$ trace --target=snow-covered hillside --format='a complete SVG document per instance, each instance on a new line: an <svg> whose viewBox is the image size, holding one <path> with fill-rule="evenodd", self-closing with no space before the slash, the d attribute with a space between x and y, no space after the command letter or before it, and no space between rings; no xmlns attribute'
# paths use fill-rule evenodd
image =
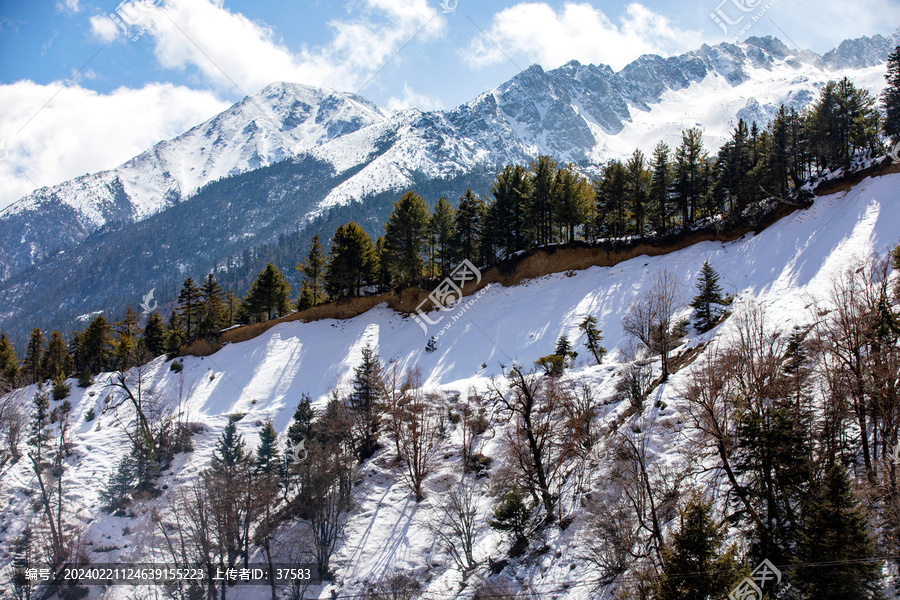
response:
<svg viewBox="0 0 900 600"><path fill-rule="evenodd" d="M702 243L665 256L636 258L610 268L593 267L575 274L546 276L511 288L491 287L438 340L435 352L426 352L427 337L413 319L380 307L351 320L283 323L250 341L229 345L208 358L186 357L180 375L161 357L149 365L152 395L173 407L180 396L190 420L208 425L193 438L195 451L179 455L159 482L164 496L135 503L128 518L102 513L99 492L129 443L114 415L101 415L90 423L83 419L91 408L99 415L105 398L113 392L105 373L87 390L72 386L74 446L66 476L70 517L83 523L95 561L147 561L147 548L156 531L150 516L207 466L215 443L232 412L246 415L237 425L251 448L255 447L257 426L269 417L283 434L301 394L309 393L321 408L332 389L347 387L366 344L374 347L383 361L395 361L401 369L420 368L425 387L466 397L471 387L484 392L492 377L501 377L513 363L525 366L551 352L560 333L570 337L580 356L567 378L588 380L598 401L598 421L607 424L626 413L628 402L610 403L627 340L621 323L624 312L661 269L672 271L689 295L705 259L721 273L724 290L736 296L735 311L752 301L761 304L773 325L784 330L813 318L809 308L813 298L825 298L835 277L859 259L889 250L900 236L900 174L865 180L850 191L819 198L811 208L794 213L759 234L728 243ZM339 585L325 585L315 597L328 598L333 588L347 598L360 590L363 582L398 568L417 572L433 598L471 597L472 587L460 592L461 576L436 549L427 523L434 520L438 501L460 481L459 431L451 426L442 444L437 471L425 480L426 499L418 505L393 468L390 444L364 465L354 492L354 509L333 561ZM598 597L586 583L593 577L578 553L583 520L576 512L574 523L563 531L554 526L543 533L548 550L532 560L513 564L503 573L541 598L589 599ZM25 458L0 470L0 530L7 542L20 533L32 516L34 476ZM688 373L685 369L656 392L639 418L654 423L653 447L658 459L685 441L678 432L685 419L678 391ZM578 324L588 314L596 316L610 353L599 367L588 362ZM488 558L503 559L508 543L499 533L484 527L476 542L477 573L485 573ZM726 341L733 323L729 321L706 335L690 334L685 344L690 347L715 336ZM268 589L246 587L230 592L229 599L268 599ZM500 432L485 438L481 451L500 463ZM477 490L483 515L493 503L487 478ZM111 588L102 598L127 598L127 588ZM13 392L23 402L30 402L35 386ZM92 598L101 597L102 589L93 587Z"/></svg>

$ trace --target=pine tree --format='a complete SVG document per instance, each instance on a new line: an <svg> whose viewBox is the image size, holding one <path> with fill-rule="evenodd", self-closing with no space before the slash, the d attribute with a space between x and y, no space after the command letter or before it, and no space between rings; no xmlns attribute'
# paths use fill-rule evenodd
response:
<svg viewBox="0 0 900 600"><path fill-rule="evenodd" d="M254 490L255 483L253 479L252 458L247 455L245 443L241 434L237 431L236 424L242 415L231 415L213 451L210 463L210 468L203 472L203 480L213 499L210 504L211 520L214 524L216 537L225 559L225 567L233 567L240 556L247 556L250 524L252 519Z"/></svg>
<svg viewBox="0 0 900 600"><path fill-rule="evenodd" d="M4 331L0 336L0 378L4 378L10 387L14 386L18 377L19 366L15 350L11 342Z"/></svg>
<svg viewBox="0 0 900 600"><path fill-rule="evenodd" d="M28 383L36 383L43 380L41 365L44 350L43 346L45 339L40 328L34 328L31 334L27 348L26 356L22 364L22 371L26 376Z"/></svg>
<svg viewBox="0 0 900 600"><path fill-rule="evenodd" d="M735 557L736 550L733 546L722 552L725 533L724 527L717 526L711 518L711 504L695 496L680 513L678 530L672 534L671 543L662 549L663 566L661 575L654 584L655 600L725 600L743 576Z"/></svg>
<svg viewBox="0 0 900 600"><path fill-rule="evenodd" d="M700 183L702 165L706 159L706 155L703 149L701 129L692 128L682 133L682 143L675 152L674 185L675 198L681 211L681 226L687 228L695 219L696 208L702 192Z"/></svg>
<svg viewBox="0 0 900 600"><path fill-rule="evenodd" d="M649 196L649 189L651 181L651 173L646 169L645 156L641 150L636 149L626 164L626 168L628 172L628 207L634 221L634 233L639 236L644 236L647 211L647 203Z"/></svg>
<svg viewBox="0 0 900 600"><path fill-rule="evenodd" d="M261 427L259 433L259 441L256 451L255 469L257 473L261 473L267 475L273 475L277 472L279 461L279 456L277 434L271 420L267 420Z"/></svg>
<svg viewBox="0 0 900 600"><path fill-rule="evenodd" d="M101 373L109 367L113 352L112 328L102 314L96 316L82 334L79 339L78 349L76 353L76 368L80 371L86 369L92 373Z"/></svg>
<svg viewBox="0 0 900 600"><path fill-rule="evenodd" d="M364 286L373 282L378 266L374 244L368 234L354 222L338 227L332 240L329 252L329 260L326 272L325 284L329 294L336 299L359 296Z"/></svg>
<svg viewBox="0 0 900 600"><path fill-rule="evenodd" d="M142 343L151 356L156 357L166 352L166 342L167 332L165 323L157 312L154 312L149 315L143 334Z"/></svg>
<svg viewBox="0 0 900 600"><path fill-rule="evenodd" d="M596 229L598 237L606 237L615 238L625 236L627 224L626 217L626 200L628 188L628 172L624 165L618 160L611 160L603 168L601 178L594 184L597 222Z"/></svg>
<svg viewBox="0 0 900 600"><path fill-rule="evenodd" d="M565 335L561 335L558 339L556 345L554 355L564 357L567 359L574 359L578 354L572 350L571 343Z"/></svg>
<svg viewBox="0 0 900 600"><path fill-rule="evenodd" d="M653 226L660 233L666 234L669 224L669 196L671 188L672 170L670 163L670 150L667 144L661 142L654 148L653 159L650 167L652 171L649 196Z"/></svg>
<svg viewBox="0 0 900 600"><path fill-rule="evenodd" d="M493 200L487 208L486 228L483 235L491 240L492 245L506 257L529 246L526 216L526 206L531 197L531 181L522 165L508 165L501 170L496 177L492 187Z"/></svg>
<svg viewBox="0 0 900 600"><path fill-rule="evenodd" d="M601 344L603 338L601 330L596 327L597 319L591 315L587 315L578 328L585 333L586 337L585 345L597 362L597 364L600 364L607 350Z"/></svg>
<svg viewBox="0 0 900 600"><path fill-rule="evenodd" d="M290 285L274 264L269 262L251 286L244 298L243 305L247 314L256 319L270 320L288 313L289 307Z"/></svg>
<svg viewBox="0 0 900 600"><path fill-rule="evenodd" d="M49 429L50 424L49 409L49 399L43 388L39 383L38 389L33 398L32 403L33 409L28 443L33 449L33 453L36 463L40 464L50 436Z"/></svg>
<svg viewBox="0 0 900 600"><path fill-rule="evenodd" d="M188 278L184 282L178 297L178 315L180 320L183 324L185 335L185 341L191 341L195 339L196 330L196 326L199 320L200 289L194 284L192 278Z"/></svg>
<svg viewBox="0 0 900 600"><path fill-rule="evenodd" d="M133 488L135 483L136 473L136 462L134 458L131 454L126 454L119 462L116 468L110 475L104 487L100 493L106 507L114 511L118 511L126 506L129 495Z"/></svg>
<svg viewBox="0 0 900 600"><path fill-rule="evenodd" d="M519 242L526 246L533 244L544 245L553 241L554 209L558 173L557 164L549 156L541 155L529 165L528 181L529 185L523 189L524 206L523 220L521 228L531 230L532 234L527 236L523 234Z"/></svg>
<svg viewBox="0 0 900 600"><path fill-rule="evenodd" d="M576 227L588 221L591 216L593 193L591 185L585 178L576 171L574 164L570 164L558 170L555 178L551 205L553 218L551 222L567 232L567 241L572 243L575 239Z"/></svg>
<svg viewBox="0 0 900 600"><path fill-rule="evenodd" d="M453 243L456 236L455 225L455 210L447 199L442 196L438 201L431 216L429 226L429 233L433 250L431 263L433 268L430 272L431 277L446 277L454 266L456 250Z"/></svg>
<svg viewBox="0 0 900 600"><path fill-rule="evenodd" d="M226 310L223 299L222 290L213 273L209 273L200 287L199 292L197 331L199 337L217 335L225 325L225 316Z"/></svg>
<svg viewBox="0 0 900 600"><path fill-rule="evenodd" d="M900 143L900 45L888 56L886 76L887 84L881 95L881 102L886 114L883 126L883 133L891 139L892 143Z"/></svg>
<svg viewBox="0 0 900 600"><path fill-rule="evenodd" d="M459 200L455 222L455 240L453 245L456 249L453 262L458 263L466 258L477 265L482 264L481 239L483 231L485 207L484 201L476 195L470 188Z"/></svg>
<svg viewBox="0 0 900 600"><path fill-rule="evenodd" d="M296 408L286 435L288 445L292 447L304 440L310 439L315 415L315 411L312 407L311 399L309 395L304 393Z"/></svg>
<svg viewBox="0 0 900 600"><path fill-rule="evenodd" d="M186 334L183 325L183 321L176 310L172 311L168 322L166 340L166 351L170 353L174 353L178 351L181 345L187 341Z"/></svg>
<svg viewBox="0 0 900 600"><path fill-rule="evenodd" d="M811 142L813 153L820 168L832 169L849 167L851 159L857 150L872 149L877 142L877 128L879 116L875 108L875 100L867 90L857 88L847 77L837 81L830 81L823 87L817 100L809 110L808 123L808 136Z"/></svg>
<svg viewBox="0 0 900 600"><path fill-rule="evenodd" d="M750 134L747 126L743 119L740 119L733 132L730 140L723 145L719 152L718 159L719 177L731 210L741 214L752 199L751 184L748 176L751 168L751 146L749 140Z"/></svg>
<svg viewBox="0 0 900 600"><path fill-rule="evenodd" d="M235 476L239 468L247 461L246 448L242 435L237 431L236 422L240 419L235 415L231 415L225 428L214 448L211 459L211 467L214 472L226 474L228 476Z"/></svg>
<svg viewBox="0 0 900 600"><path fill-rule="evenodd" d="M240 300L231 288L225 296L225 326L228 327L236 323L240 306Z"/></svg>
<svg viewBox="0 0 900 600"><path fill-rule="evenodd" d="M377 238L374 247L374 254L373 263L378 266L374 268L371 282L382 292L389 290L391 286L391 276L389 268L388 252L386 248L385 237L382 235Z"/></svg>
<svg viewBox="0 0 900 600"><path fill-rule="evenodd" d="M543 368L546 374L551 377L558 377L562 375L564 371L577 356L577 352L573 350L570 342L564 334L558 338L554 353L550 355L539 358L535 363Z"/></svg>
<svg viewBox="0 0 900 600"><path fill-rule="evenodd" d="M764 168L768 175L768 180L764 185L774 196L783 197L787 194L796 169L796 162L801 158L793 155L794 142L791 135L791 125L792 113L782 104L770 126L770 144L769 151L766 155Z"/></svg>
<svg viewBox="0 0 900 600"><path fill-rule="evenodd" d="M289 498L293 487L298 475L292 452L301 442L308 449L308 443L312 438L313 425L315 418L315 411L312 407L311 399L309 395L304 392L296 408L291 422L285 435L285 442L286 450L282 457L279 467L279 473L282 479L283 493L286 502Z"/></svg>
<svg viewBox="0 0 900 600"><path fill-rule="evenodd" d="M741 492L759 518L751 520L747 537L751 539L750 552L756 563L766 558L776 564L785 564L794 557L794 546L801 520L798 507L813 479L812 450L810 440L811 418L789 397L748 403L740 415L731 462L733 471L743 483Z"/></svg>
<svg viewBox="0 0 900 600"><path fill-rule="evenodd" d="M426 256L429 221L428 207L423 198L409 190L394 205L393 210L384 226L384 231L386 256L393 283L398 283L402 285L414 283L422 277L424 264L423 256Z"/></svg>
<svg viewBox="0 0 900 600"><path fill-rule="evenodd" d="M722 290L718 283L720 276L707 260L702 267L696 287L698 291L698 295L694 297L691 306L697 310L698 316L698 331L705 332L714 326L719 317L718 310L712 307L717 306L723 306L725 302L722 296Z"/></svg>
<svg viewBox="0 0 900 600"><path fill-rule="evenodd" d="M138 336L144 331L137 326L138 314L136 314L129 305L125 315L121 321L115 323L115 328L118 334L118 338L115 344L114 354L119 368L123 370L129 368L134 364L138 341Z"/></svg>
<svg viewBox="0 0 900 600"><path fill-rule="evenodd" d="M326 259L318 235L314 235L311 240L310 248L306 260L299 263L293 268L303 275L304 279L301 286L301 292L297 302L298 311L319 305L326 300L325 287Z"/></svg>
<svg viewBox="0 0 900 600"><path fill-rule="evenodd" d="M70 375L74 372L74 362L70 354L65 340L59 331L54 331L51 335L46 351L43 356L42 361L42 370L45 378L55 380L60 377L64 378Z"/></svg>
<svg viewBox="0 0 900 600"><path fill-rule="evenodd" d="M513 532L517 542L525 539L525 532L529 522L533 508L525 493L516 487L508 492L492 512L492 518L487 520L490 527L499 531Z"/></svg>
<svg viewBox="0 0 900 600"><path fill-rule="evenodd" d="M834 464L828 470L815 496L806 506L803 529L798 541L799 562L804 563L827 563L829 568L799 567L793 573L806 597L821 600L864 600L879 597L880 563L872 560L876 555L876 544L870 535L866 515L860 507L846 472L842 466Z"/></svg>
<svg viewBox="0 0 900 600"><path fill-rule="evenodd" d="M378 448L377 439L381 421L380 415L384 399L384 392L382 382L383 367L376 351L368 345L362 349L362 361L354 370L353 389L349 398L350 405L354 412L357 429L357 451L361 461L370 457Z"/></svg>

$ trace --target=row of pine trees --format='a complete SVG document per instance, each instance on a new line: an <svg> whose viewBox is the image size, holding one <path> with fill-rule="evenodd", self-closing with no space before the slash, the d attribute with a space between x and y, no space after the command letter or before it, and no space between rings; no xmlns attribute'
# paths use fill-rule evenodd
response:
<svg viewBox="0 0 900 600"><path fill-rule="evenodd" d="M190 278L184 282L168 322L152 312L143 328L138 326L140 316L129 307L121 321L111 323L102 315L95 317L84 331L74 333L68 343L59 331L52 332L48 341L39 327L33 330L21 364L7 335L0 336L0 388L58 379L79 372L90 382L90 374L113 368L126 368L150 357L175 352L182 344L212 336L233 324L263 321L332 301L421 283L444 276L463 259L487 266L523 250L552 243L665 234L722 214L741 215L751 204L771 197L782 198L798 191L809 178L826 170L848 169L855 158L870 156L882 149L879 133L900 142L900 47L890 55L881 115L872 96L845 78L825 84L816 102L802 112L782 106L765 129L739 120L730 138L713 157L704 148L700 129L683 131L681 144L674 150L659 142L649 157L637 149L627 161L609 160L594 181L588 181L572 164L560 165L543 155L526 165L507 165L497 174L488 199L468 189L455 205L442 196L431 211L423 198L410 190L396 202L380 236L374 239L355 221L338 227L326 250L318 236L313 236L307 256L294 267L302 281L295 300L288 279L274 264L268 264L241 299L231 290L225 293L212 272L198 285Z"/></svg>

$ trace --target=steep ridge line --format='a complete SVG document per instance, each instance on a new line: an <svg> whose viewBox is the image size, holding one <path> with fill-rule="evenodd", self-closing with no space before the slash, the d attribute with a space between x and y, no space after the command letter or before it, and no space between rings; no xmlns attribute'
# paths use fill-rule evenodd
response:
<svg viewBox="0 0 900 600"><path fill-rule="evenodd" d="M637 240L617 239L599 243L577 242L534 248L507 259L483 272L478 285L469 284L463 288L463 297L472 295L490 284L499 284L505 287L519 285L525 281L557 273L586 269L593 266L610 267L642 255L650 257L672 253L702 242L712 241L724 243L737 240L751 232L755 235L798 210L808 208L813 203L798 204L781 201L754 224L742 224L726 230L719 224L676 234L649 239L643 238ZM202 339L182 346L177 356L210 356L229 343L238 343L256 338L278 324L297 321L308 322L329 319L349 319L360 315L381 304L403 315L412 315L421 305L424 311L435 307L428 297L431 291L418 288L407 288L398 292L393 291L371 296L351 298L318 306L277 319L233 328L222 333L216 341ZM900 172L900 164L894 164L889 160L883 160L875 165L820 184L814 190L815 196L823 196L850 189L868 177L878 177Z"/></svg>

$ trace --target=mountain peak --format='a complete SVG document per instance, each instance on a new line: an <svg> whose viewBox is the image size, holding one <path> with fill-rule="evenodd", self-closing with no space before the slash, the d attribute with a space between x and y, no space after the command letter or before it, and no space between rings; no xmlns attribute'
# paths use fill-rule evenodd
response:
<svg viewBox="0 0 900 600"><path fill-rule="evenodd" d="M778 58L783 59L794 53L781 40L773 36L769 35L764 37L750 36L744 42L745 45L759 48Z"/></svg>

